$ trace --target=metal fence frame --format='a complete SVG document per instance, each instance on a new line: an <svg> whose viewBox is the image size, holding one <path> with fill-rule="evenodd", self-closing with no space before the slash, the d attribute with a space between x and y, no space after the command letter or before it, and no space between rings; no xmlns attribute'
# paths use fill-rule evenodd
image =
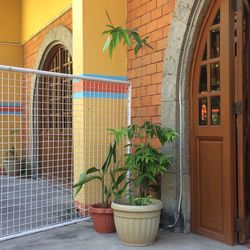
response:
<svg viewBox="0 0 250 250"><path fill-rule="evenodd" d="M25 68L8 66L4 65L0 65L0 71L13 72L33 75L33 82L35 82L36 76L45 76L58 77L62 78L62 77L73 80L81 80L94 81L110 83L114 83L123 84L128 86L128 113L127 117L128 125L132 124L131 123L131 83L128 81L123 81L111 79L102 78L94 77L88 77L76 75L72 75L60 73L50 72L41 70L37 70ZM85 221L90 219L90 217L85 217L87 218L81 218L54 225L49 226L32 230L26 231L19 233L2 237L0 237L0 242L6 240L28 235L35 233L44 231L64 226L69 225L80 222ZM35 142L32 140L34 139L33 134L33 121L30 127L31 138L31 142L32 146ZM35 83L34 87L31 92L33 95L35 88ZM32 111L31 114L32 116Z"/></svg>

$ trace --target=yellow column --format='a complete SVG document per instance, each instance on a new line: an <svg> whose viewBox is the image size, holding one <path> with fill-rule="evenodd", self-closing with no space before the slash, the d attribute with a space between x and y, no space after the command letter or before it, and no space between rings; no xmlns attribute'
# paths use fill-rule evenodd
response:
<svg viewBox="0 0 250 250"><path fill-rule="evenodd" d="M81 85L81 81L77 79L73 81L73 140L74 146L73 150L74 154L74 184L78 181L80 173L84 170L84 161L83 157L84 149L84 117L83 113L84 99L74 98L74 93L77 85ZM83 55L84 45L83 47L84 39L84 35L83 20L84 16L83 9L83 0L72 0L72 12L73 34L73 42L72 40L73 48L73 73L76 75L80 75L84 73L83 64ZM85 215L84 209L85 203L85 186L75 199L77 207L80 209L82 208L82 215Z"/></svg>
<svg viewBox="0 0 250 250"><path fill-rule="evenodd" d="M90 88L86 89L84 82L80 80L76 80L73 84L73 119L74 141L74 182L78 181L80 173L93 166L100 167L106 156L109 143L111 138L108 134L107 128L122 126L126 125L126 106L127 104L126 93L117 91L117 85L105 92L102 88L108 89L108 83L103 82L92 82ZM72 6L73 14L73 72L78 75L91 76L107 79L109 83L109 79L125 79L127 70L126 47L122 46L117 48L112 59L109 58L108 52L103 53L102 48L107 37L100 34L107 28L106 26L109 22L105 12L107 10L115 25L125 26L126 22L126 0L73 0ZM77 205L85 209L87 205L100 201L101 195L100 184L96 182L84 186L81 192L76 198ZM118 117L125 117L124 119L120 119L118 124Z"/></svg>
<svg viewBox="0 0 250 250"><path fill-rule="evenodd" d="M83 61L84 37L83 18L84 18L83 7L83 0L73 0L72 3L72 12L73 32L73 70L74 74L83 74L84 71L83 66Z"/></svg>

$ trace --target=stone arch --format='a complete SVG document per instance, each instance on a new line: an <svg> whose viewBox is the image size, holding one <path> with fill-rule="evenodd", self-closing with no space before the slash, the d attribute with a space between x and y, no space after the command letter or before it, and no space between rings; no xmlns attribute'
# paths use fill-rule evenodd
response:
<svg viewBox="0 0 250 250"><path fill-rule="evenodd" d="M46 34L44 39L40 46L38 54L36 59L34 68L37 69L41 69L48 54L52 48L56 45L60 44L64 46L70 53L72 57L72 50L73 52L72 45L72 33L69 29L64 26L58 26L53 28Z"/></svg>
<svg viewBox="0 0 250 250"><path fill-rule="evenodd" d="M51 50L54 46L59 45L63 45L69 52L72 56L73 47L72 46L72 31L65 27L61 25L53 28L46 34L39 48L38 54L35 60L34 69L42 69L46 59ZM31 122L30 129L30 136L31 140L30 142L31 146L31 150L30 154L34 157L33 158L32 162L37 162L36 156L38 155L37 151L38 145L38 136L36 132L37 130L36 116L37 116L36 112L34 108L34 94L35 96L37 78L34 74L31 81L31 110L29 118ZM38 167L34 165L33 168L33 172L34 178L37 174Z"/></svg>
<svg viewBox="0 0 250 250"><path fill-rule="evenodd" d="M178 208L179 195L180 191L179 186L180 179L179 178L180 155L182 155L182 182L183 188L180 219L178 224L180 229L186 232L190 232L190 146L190 123L189 116L190 112L189 107L189 84L193 57L197 39L205 16L212 1L210 0L177 0L168 38L164 61L162 88L161 115L161 121L163 125L171 127L178 131L180 140L170 149L175 160L174 165L162 178L161 193L164 206L163 215L163 223L166 225L172 224L175 220L176 213Z"/></svg>

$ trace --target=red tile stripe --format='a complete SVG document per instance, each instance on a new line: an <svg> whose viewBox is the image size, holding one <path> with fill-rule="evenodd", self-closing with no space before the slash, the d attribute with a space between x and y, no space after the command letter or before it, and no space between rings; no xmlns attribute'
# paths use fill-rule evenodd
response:
<svg viewBox="0 0 250 250"><path fill-rule="evenodd" d="M101 82L91 81L81 80L83 81L75 82L73 84L73 93L86 91L95 92L101 92L120 93L127 93L128 91L128 86L124 84L120 84L107 82Z"/></svg>

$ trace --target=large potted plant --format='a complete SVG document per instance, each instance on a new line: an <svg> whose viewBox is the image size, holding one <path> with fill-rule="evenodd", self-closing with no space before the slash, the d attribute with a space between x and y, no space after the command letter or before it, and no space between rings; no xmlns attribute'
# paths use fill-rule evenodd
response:
<svg viewBox="0 0 250 250"><path fill-rule="evenodd" d="M114 144L110 144L107 156L103 164L100 168L96 167L91 167L86 171L81 174L79 180L73 187L77 189L75 195L77 195L85 184L89 182L97 180L101 182L101 195L102 199L101 203L95 204L89 206L89 211L92 217L95 230L99 233L111 233L115 232L113 209L111 207L111 200L112 196L118 197L122 194L128 184L124 181L126 177L126 168L119 168L119 163L116 159L116 141Z"/></svg>
<svg viewBox="0 0 250 250"><path fill-rule="evenodd" d="M158 140L161 146L174 141L177 135L173 130L163 127L160 125L151 123L150 121L146 121L140 126L136 125L132 125L125 128L117 129L112 130L117 142L120 142L123 138L130 142L127 146L129 150L125 157L125 168L127 169L128 175L129 191L126 199L118 199L113 202L112 206L114 213L116 230L120 239L124 244L134 246L142 246L149 245L153 243L158 233L162 204L160 200L152 199L150 195L150 188L151 184L156 183L158 176L164 173L171 164L171 156L160 151L160 149L154 146L155 140Z"/></svg>
<svg viewBox="0 0 250 250"><path fill-rule="evenodd" d="M125 200L117 199L111 204L114 211L116 229L119 237L122 242L127 245L138 246L142 246L149 245L153 243L158 232L162 204L160 200L152 199L150 195L150 187L157 182L158 178L171 164L171 160L170 156L161 152L161 150L154 145L153 141L158 140L161 146L165 144L174 141L177 135L173 130L154 124L149 121L145 121L142 126L132 125L125 128L111 130L118 144L123 138L130 142L128 145L129 152L125 157L125 167L127 170L127 183L129 183L129 191ZM114 26L108 13L106 12L109 21L108 28L102 33L108 36L104 45L103 50L109 49L109 54L111 58L115 48L121 43L133 48L135 55L145 46L152 48L147 42L147 37L141 38L135 29L129 29L118 26ZM142 54L142 62L143 60L143 51Z"/></svg>

